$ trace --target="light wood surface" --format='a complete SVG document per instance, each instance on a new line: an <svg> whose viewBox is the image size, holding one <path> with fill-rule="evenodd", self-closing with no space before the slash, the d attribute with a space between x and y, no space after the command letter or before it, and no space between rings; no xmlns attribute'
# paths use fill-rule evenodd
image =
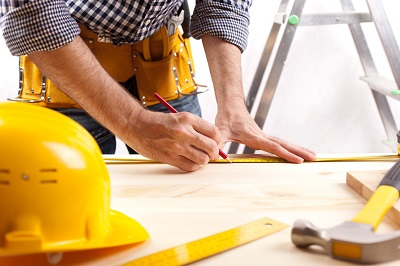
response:
<svg viewBox="0 0 400 266"><path fill-rule="evenodd" d="M296 248L291 241L291 227L296 219L305 219L322 228L332 227L352 218L365 206L366 200L346 184L346 172L368 171L373 170L383 174L395 163L391 161L356 162L318 162L298 164L274 163L207 164L198 171L191 173L185 173L174 167L163 164L118 164L108 165L111 183L111 207L137 220L148 230L151 239L142 245L100 250L70 253L65 253L60 265L118 265L146 255L226 230L267 216L290 226L286 229L237 248L195 263L195 265L355 265L347 262L335 260L318 251L306 251ZM0 265L45 265L46 260L42 254L24 257L11 257L0 259ZM377 232L386 232L398 229L398 225L385 217ZM383 265L399 265L400 261L394 261ZM338 155L334 156L349 156L348 154Z"/></svg>

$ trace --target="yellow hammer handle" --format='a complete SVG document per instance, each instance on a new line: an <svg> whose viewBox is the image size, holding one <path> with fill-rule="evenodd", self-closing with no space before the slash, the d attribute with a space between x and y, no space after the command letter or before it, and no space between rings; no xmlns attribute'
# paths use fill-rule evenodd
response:
<svg viewBox="0 0 400 266"><path fill-rule="evenodd" d="M354 222L369 224L373 226L374 230L376 229L385 215L394 204L399 197L399 190L392 186L385 185L381 185L374 193L368 202L365 206L352 220Z"/></svg>

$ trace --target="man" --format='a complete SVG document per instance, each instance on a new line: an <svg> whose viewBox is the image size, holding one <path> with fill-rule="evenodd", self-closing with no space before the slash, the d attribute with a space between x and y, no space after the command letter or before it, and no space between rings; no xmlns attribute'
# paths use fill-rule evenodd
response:
<svg viewBox="0 0 400 266"><path fill-rule="evenodd" d="M6 43L14 56L27 54L45 75L95 119L132 148L144 156L170 164L187 171L194 171L211 160L219 158L218 150L230 141L242 143L254 149L267 151L294 163L300 163L304 160L315 160L315 154L308 150L267 135L258 127L246 109L241 76L241 54L246 47L251 0L244 1L234 0L197 0L191 21L191 32L194 38L202 40L211 73L218 106L215 126L197 116L187 112L168 114L150 111L146 109L106 72L79 35L80 29L77 22L84 24L92 31L111 39L115 45L139 42L152 35L168 22L181 6L183 0L161 1L152 0L132 1L97 1L49 0L25 1L0 0L1 6L0 23Z"/></svg>

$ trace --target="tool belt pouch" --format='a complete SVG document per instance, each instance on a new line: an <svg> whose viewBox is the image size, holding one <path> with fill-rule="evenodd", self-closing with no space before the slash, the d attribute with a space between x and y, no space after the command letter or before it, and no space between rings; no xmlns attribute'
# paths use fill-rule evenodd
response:
<svg viewBox="0 0 400 266"><path fill-rule="evenodd" d="M133 61L139 97L143 104L149 106L160 102L152 95L156 92L168 101L173 100L181 96L189 95L198 88L194 79L194 67L189 39L183 38L179 29L172 35L168 37L166 27L162 27L160 31L139 43L134 45L133 54Z"/></svg>
<svg viewBox="0 0 400 266"><path fill-rule="evenodd" d="M127 44L117 47L111 43L100 41L97 35L80 25L82 38L103 67L117 82L124 82L135 74L139 98L143 105L150 106L160 102L152 95L156 92L167 100L172 100L184 95L188 95L202 85L197 85L194 80L194 68L190 44L190 40L183 38L179 28L173 35L168 36L166 27L162 27L159 31L142 41L131 45ZM59 89L41 73L37 66L26 56L20 56L20 85L18 96L9 100L28 102L52 108L79 108L81 107Z"/></svg>
<svg viewBox="0 0 400 266"><path fill-rule="evenodd" d="M78 104L77 104L63 92L53 83L43 75L35 64L26 56L20 56L20 81L18 94L16 98L12 98L8 100L32 103L37 104L43 106L54 108L64 108L71 107L80 108Z"/></svg>

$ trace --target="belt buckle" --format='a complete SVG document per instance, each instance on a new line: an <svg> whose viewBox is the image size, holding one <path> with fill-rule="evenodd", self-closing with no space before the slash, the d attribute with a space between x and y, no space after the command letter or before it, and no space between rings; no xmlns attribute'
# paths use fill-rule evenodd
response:
<svg viewBox="0 0 400 266"><path fill-rule="evenodd" d="M104 36L100 36L100 34L97 39L98 42L103 43L113 43L112 39L108 37Z"/></svg>

